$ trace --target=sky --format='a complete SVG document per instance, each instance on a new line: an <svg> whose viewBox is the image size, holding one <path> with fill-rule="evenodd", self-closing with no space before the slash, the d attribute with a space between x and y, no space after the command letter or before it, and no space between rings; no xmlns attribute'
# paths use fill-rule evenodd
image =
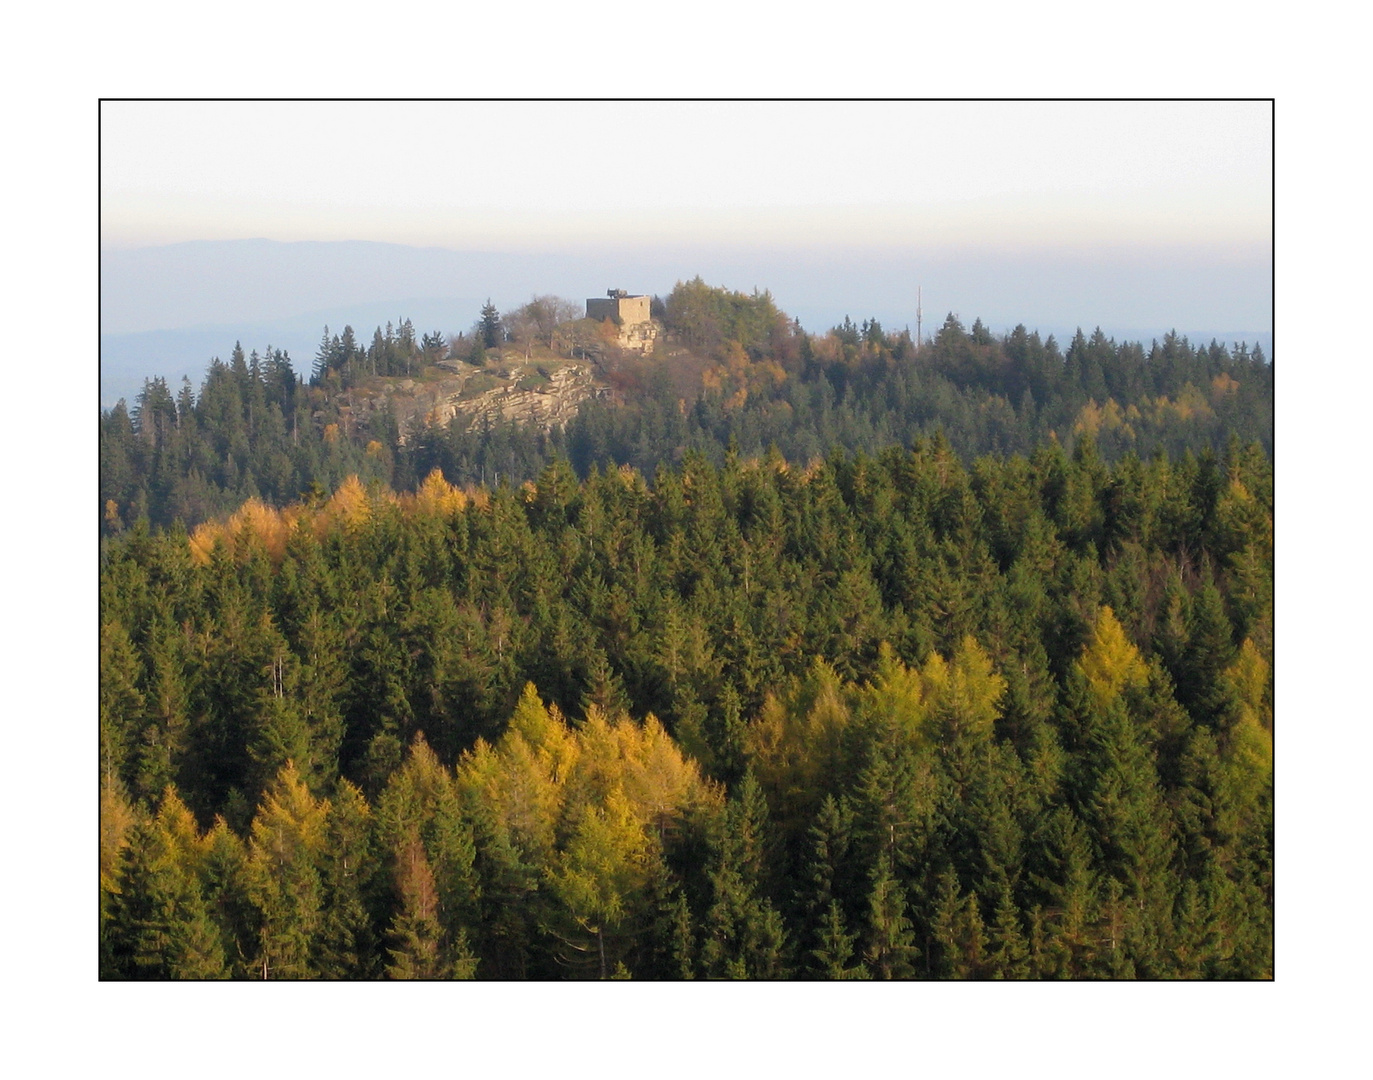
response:
<svg viewBox="0 0 1373 1080"><path fill-rule="evenodd" d="M808 330L821 332L849 317L933 332L948 312L1003 333L1019 323L1061 338L1081 327L1146 342L1170 330L1272 345L1272 109L1266 101L1072 101L430 102L106 101L100 109L101 402L135 394L148 374L198 382L208 360L242 338L248 347L280 346L307 365L324 325L353 324L364 336L387 319L409 317L446 333L466 330L486 297L503 310L547 292L579 301L612 287L662 295L693 276L735 290L765 289Z"/></svg>
<svg viewBox="0 0 1373 1080"><path fill-rule="evenodd" d="M1271 231L1271 105L1259 102L114 102L101 108L101 239L104 247L131 247L206 239L367 240L468 250L546 250L588 244L636 249L682 244L801 249L838 245L863 249L1097 249L1190 245L1238 252L1267 246Z"/></svg>

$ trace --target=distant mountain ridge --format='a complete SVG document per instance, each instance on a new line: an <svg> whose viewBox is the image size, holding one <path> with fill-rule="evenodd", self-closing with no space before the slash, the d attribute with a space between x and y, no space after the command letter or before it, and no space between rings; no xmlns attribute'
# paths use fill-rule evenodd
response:
<svg viewBox="0 0 1373 1080"><path fill-rule="evenodd" d="M326 323L336 331L348 322L362 338L387 321L409 316L418 331L466 331L489 296L501 311L548 292L578 301L616 286L660 296L697 274L735 290L770 289L780 306L814 333L851 318L876 318L889 329L915 328L915 285L924 284L924 330L930 335L948 310L1004 333L1019 322L1066 342L1079 324L1088 333L1097 325L1115 339L1149 341L1175 327L1194 341L1258 341L1272 358L1272 330L1260 328L1220 333L1187 329L1221 324L1193 301L1198 293L1224 294L1227 308L1243 316L1257 293L1271 297L1270 262L1261 266L1207 265L1189 256L1172 263L1155 253L1130 261L1006 254L953 256L895 252L662 250L658 251L467 252L366 241L279 241L255 239L194 242L101 252L100 401L105 407L136 394L146 377L160 375L174 383L187 374L197 386L212 355L225 356L239 340L246 349L285 348L304 374ZM1131 298L1136 315L1119 315L1122 297Z"/></svg>
<svg viewBox="0 0 1373 1080"><path fill-rule="evenodd" d="M287 243L263 239L227 241L196 241L159 247L108 250L101 253L101 334L120 334L147 330L188 329L227 324L276 322L343 306L393 302L415 296L498 295L509 303L521 298L529 274L520 257L493 253L467 253L365 241Z"/></svg>
<svg viewBox="0 0 1373 1080"><path fill-rule="evenodd" d="M347 324L369 339L374 328L409 318L418 333L467 329L484 300L470 297L441 298L427 297L320 310L274 321L227 323L181 329L165 329L100 335L100 399L102 407L110 407L122 397L131 402L148 377L160 376L175 386L186 375L197 388L212 357L228 358L236 342L241 342L246 351L265 351L268 346L285 350L302 376L307 378L325 325L337 333Z"/></svg>

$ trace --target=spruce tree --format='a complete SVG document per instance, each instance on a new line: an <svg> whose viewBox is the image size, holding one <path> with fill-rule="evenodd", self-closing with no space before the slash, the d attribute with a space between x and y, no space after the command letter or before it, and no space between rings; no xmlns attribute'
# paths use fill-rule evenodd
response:
<svg viewBox="0 0 1373 1080"><path fill-rule="evenodd" d="M912 925L906 914L906 901L904 891L891 873L888 860L880 860L870 891L867 945L864 956L873 978L888 979L910 978L914 973L913 962L920 952L915 946Z"/></svg>

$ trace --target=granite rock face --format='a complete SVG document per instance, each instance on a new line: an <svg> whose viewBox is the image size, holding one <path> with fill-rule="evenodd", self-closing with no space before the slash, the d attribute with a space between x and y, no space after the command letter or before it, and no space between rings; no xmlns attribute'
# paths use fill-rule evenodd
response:
<svg viewBox="0 0 1373 1080"><path fill-rule="evenodd" d="M408 378L350 391L340 410L342 424L351 435L370 427L375 414L388 403L401 431L401 440L422 426L445 426L457 415L537 424L544 432L565 426L588 398L608 396L609 387L597 377L590 362L565 362L555 365L531 365L502 372L457 368L451 377L421 383Z"/></svg>

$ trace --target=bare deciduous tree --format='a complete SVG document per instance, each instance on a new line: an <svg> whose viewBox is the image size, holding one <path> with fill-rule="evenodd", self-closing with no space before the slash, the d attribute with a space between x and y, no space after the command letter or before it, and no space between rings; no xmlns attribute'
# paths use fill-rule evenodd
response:
<svg viewBox="0 0 1373 1080"><path fill-rule="evenodd" d="M581 305L569 300L553 295L533 296L533 299L520 310L536 324L539 339L546 343L550 349L554 348L555 333L559 325L580 318L582 311Z"/></svg>

